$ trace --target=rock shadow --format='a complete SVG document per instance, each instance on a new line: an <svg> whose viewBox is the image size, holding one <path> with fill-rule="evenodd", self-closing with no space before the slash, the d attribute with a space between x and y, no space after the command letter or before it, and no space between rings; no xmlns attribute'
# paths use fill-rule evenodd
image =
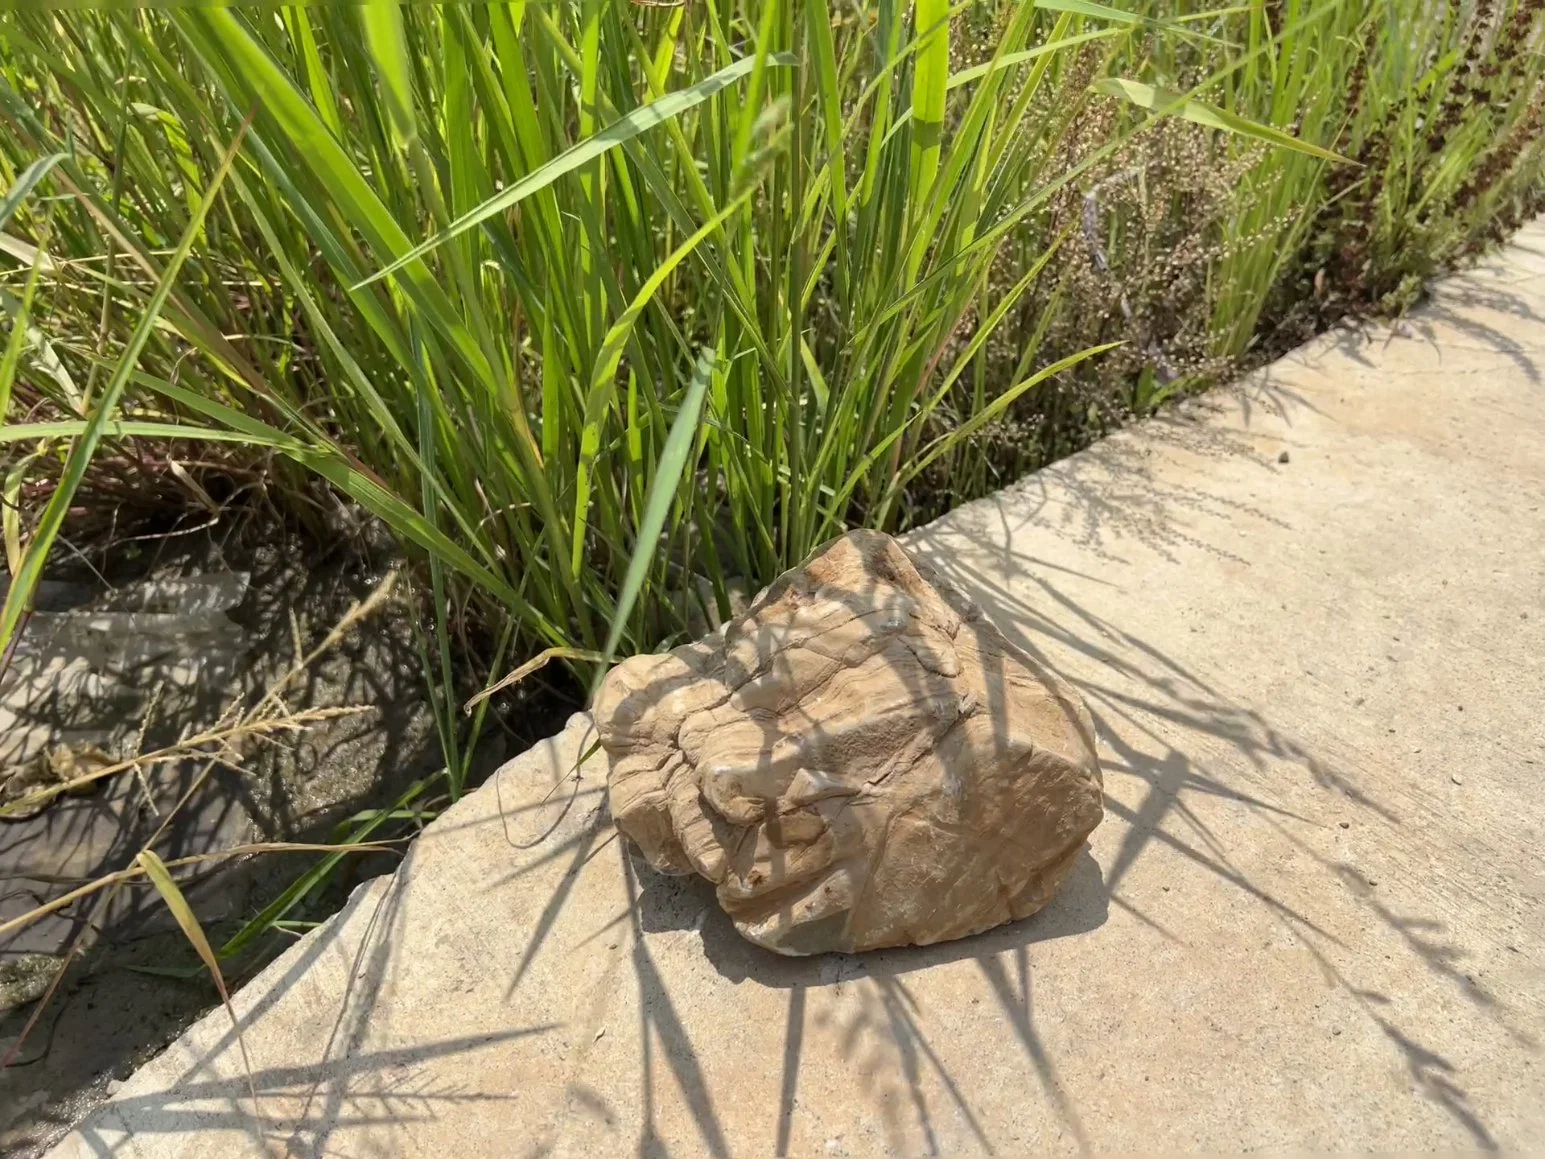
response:
<svg viewBox="0 0 1545 1159"><path fill-rule="evenodd" d="M673 877L654 872L634 852L633 864L640 888L637 902L643 933L698 929L706 959L721 976L736 984L749 980L768 988L815 987L861 977L905 974L964 959L978 959L1044 941L1087 933L1105 924L1111 899L1100 868L1086 845L1057 895L1039 913L962 939L925 946L901 947L853 954L826 953L802 957L785 957L742 939L716 900L713 884L697 876Z"/></svg>

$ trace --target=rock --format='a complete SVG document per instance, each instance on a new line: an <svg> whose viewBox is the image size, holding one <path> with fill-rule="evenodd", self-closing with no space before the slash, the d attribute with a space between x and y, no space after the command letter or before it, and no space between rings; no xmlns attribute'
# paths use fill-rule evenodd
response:
<svg viewBox="0 0 1545 1159"><path fill-rule="evenodd" d="M63 959L60 955L32 952L27 952L9 956L0 961L0 1013L8 1012L38 999L47 992Z"/></svg>
<svg viewBox="0 0 1545 1159"><path fill-rule="evenodd" d="M82 796L91 795L101 787L100 781L85 781L86 776L114 765L114 759L94 744L61 745L40 752L30 760L12 768L0 771L0 821L16 822L29 820L41 814L58 795Z"/></svg>
<svg viewBox="0 0 1545 1159"><path fill-rule="evenodd" d="M1280 453L1277 460L1279 464L1286 464L1290 462L1290 454L1288 450L1284 449Z"/></svg>
<svg viewBox="0 0 1545 1159"><path fill-rule="evenodd" d="M609 763L609 798L616 823L657 871L700 874L716 885L718 900L744 938L782 954L847 952L960 938L1036 912L1054 896L1104 812L1091 717L1076 691L1003 637L970 602L880 532L854 532L830 542L763 592L746 612L700 642L626 661L608 674L593 713Z"/></svg>

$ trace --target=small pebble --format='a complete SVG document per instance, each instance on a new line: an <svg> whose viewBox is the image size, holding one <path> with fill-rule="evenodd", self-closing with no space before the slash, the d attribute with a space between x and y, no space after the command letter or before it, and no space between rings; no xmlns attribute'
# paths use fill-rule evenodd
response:
<svg viewBox="0 0 1545 1159"><path fill-rule="evenodd" d="M1462 785L1464 780L1457 774L1451 774L1451 782L1456 785Z"/></svg>
<svg viewBox="0 0 1545 1159"><path fill-rule="evenodd" d="M1290 460L1290 455L1288 450L1285 449L1280 452L1277 462L1281 464L1287 464Z"/></svg>
<svg viewBox="0 0 1545 1159"><path fill-rule="evenodd" d="M1342 1034L1342 1028L1338 1027L1334 1027L1332 1032L1334 1036L1338 1036Z"/></svg>
<svg viewBox="0 0 1545 1159"><path fill-rule="evenodd" d="M1339 823L1341 828L1346 829L1350 828L1350 821L1342 821Z"/></svg>

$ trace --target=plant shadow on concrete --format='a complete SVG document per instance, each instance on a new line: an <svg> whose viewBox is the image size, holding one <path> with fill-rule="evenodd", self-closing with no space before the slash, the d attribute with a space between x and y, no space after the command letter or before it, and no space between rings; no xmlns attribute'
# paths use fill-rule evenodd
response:
<svg viewBox="0 0 1545 1159"><path fill-rule="evenodd" d="M1373 369L1368 351L1402 339L1452 351L1467 344L1512 363L1525 381L1538 386L1537 350L1510 333L1501 319L1540 324L1533 302L1508 287L1537 275L1518 273L1516 282L1486 269L1451 276L1411 315L1375 335L1350 327L1248 379L1109 439L1016 485L1015 496L1036 495L1041 503L980 501L936 535L926 531L914 549L971 595L1016 643L1044 662L1048 652L1077 653L1098 664L1106 679L1077 681L1116 760L1102 762L1107 775L1141 782L1144 798L1135 809L1107 796L1107 810L1128 827L1101 885L1111 902L1172 939L1175 935L1129 905L1118 892L1144 853L1157 841L1264 906L1298 934L1326 976L1398 1051L1412 1085L1458 1124L1477 1148L1496 1150L1499 1141L1468 1094L1455 1064L1400 1026L1389 995L1355 986L1332 958L1344 944L1303 911L1271 894L1231 861L1186 798L1227 798L1244 806L1311 862L1327 893L1346 890L1365 914L1394 934L1432 976L1532 1053L1540 1047L1520 1016L1459 964L1474 953L1444 921L1400 912L1377 895L1363 868L1325 855L1294 835L1288 822L1309 820L1269 801L1271 779L1300 768L1317 785L1343 797L1372 823L1401 827L1400 808L1367 791L1352 756L1323 754L1272 723L1270 716L1237 702L1158 648L1087 609L1068 593L1058 563L1014 554L1014 528L1027 522L1049 527L1095 556L1123 563L1116 553L1137 545L1175 563L1182 547L1246 564L1220 537L1225 523L1288 526L1269 511L1169 483L1154 468L1156 453L1261 462L1251 427L1252 414L1313 413L1316 404L1281 366L1315 364L1330 355ZM1210 771L1235 756L1255 775L1242 786ZM996 559L989 572L959 563L965 542ZM1237 426L1198 421L1225 410L1238 412ZM1214 538L1198 539L1192 530L1200 517L1213 519ZM1196 840L1178 837L1165 823L1179 818ZM1009 576L1020 580L1017 592L1001 582ZM1176 741L1188 733L1201 745Z"/></svg>
<svg viewBox="0 0 1545 1159"><path fill-rule="evenodd" d="M1148 799L1135 813L1112 804L1112 814L1131 827L1116 860L1104 874L1087 852L1057 898L1040 914L967 940L938 946L796 960L777 958L739 939L703 882L634 869L591 789L566 809L569 822L532 847L511 871L511 888L537 864L560 862L568 867L529 938L522 962L504 967L516 985L519 972L544 951L543 926L551 930L580 871L622 873L634 900L620 920L632 929L631 969L647 1024L642 1069L644 1133L637 1142L640 1155L661 1151L648 1100L668 1070L690 1108L704 1153L726 1155L740 1151L715 1109L720 1096L686 1030L678 1003L655 957L655 944L696 929L712 968L732 981L788 991L781 1059L783 1097L775 1109L777 1140L787 1145L794 1117L810 992L866 979L873 987L866 1012L854 1018L854 1035L884 1039L897 1054L910 1085L910 1113L929 1139L931 1110L921 1085L930 1076L942 1084L986 1151L995 1145L972 1115L971 1092L949 1072L930 1043L932 1012L918 1006L906 976L959 959L974 959L1023 1047L1026 1060L1054 1112L1076 1140L1087 1137L1075 1098L1059 1081L1057 1063L1036 1027L1031 947L1049 940L1084 935L1104 925L1108 905L1126 909L1170 938L1180 937L1121 897L1121 883L1153 841L1161 842L1299 928L1318 931L1314 918L1279 901L1229 862L1228 852L1178 838L1160 828L1166 814L1186 814L1189 794L1225 795L1270 819L1274 806L1212 776L1183 747L1159 756L1120 746L1106 773L1148 782ZM357 894L349 907L367 909L369 932L349 951L348 984L320 1059L255 1072L259 1090L302 1097L304 1110L269 1125L303 1154L323 1154L334 1134L374 1123L407 1130L414 1121L486 1102L492 1095L440 1086L420 1073L438 1057L491 1048L555 1028L536 1024L386 1051L362 1045L387 977L403 966L392 950L407 916L399 909L403 891L389 888ZM1137 700L1107 690L1083 688L1101 720L1101 736L1116 735L1110 720L1181 719L1254 763L1274 754L1302 761L1355 788L1349 774L1320 762L1257 716L1200 687L1157 651L1126 635L1118 651L1138 654L1142 667L1121 658L1096 619L1071 617L1075 627L1033 628L1052 632L1060 645L1082 646L1147 684L1147 696ZM172 1092L120 1099L139 1130L155 1133L211 1129L208 1099L229 1099L229 1123L258 1131L240 1080L199 1074L195 1067ZM1463 1124L1478 1146L1492 1145L1494 1137L1471 1105L1452 1064L1397 1025L1379 994L1357 992L1358 1001L1407 1060L1413 1080ZM279 966L284 973L264 986L266 997L242 1018L245 1027L335 951L330 928ZM1457 977L1431 927L1374 908L1383 920L1407 933L1412 952L1450 981ZM571 1095L610 1122L619 1113L597 1092ZM234 1031L207 1050L212 1061L234 1049ZM1485 992L1470 989L1472 1001L1491 1007ZM569 774L555 768L554 784L563 789ZM862 1085L862 1055L854 1054L855 1076ZM1324 864L1329 879L1340 881L1341 868ZM616 870L589 869L621 858ZM412 852L400 873L412 874Z"/></svg>
<svg viewBox="0 0 1545 1159"><path fill-rule="evenodd" d="M1237 754L1262 773L1280 761L1303 767L1317 783L1334 789L1360 808L1398 826L1400 818L1360 788L1356 772L1311 751L1256 712L1232 702L1156 648L1084 611L1043 575L1036 580L1056 619L1041 618L1012 596L1001 596L998 608L1033 626L1019 637L1035 652L1034 636L1045 635L1061 646L1075 648L1121 675L1109 688L1082 683L1100 734L1115 751L1116 760L1102 762L1108 776L1131 778L1147 786L1136 810L1107 797L1107 811L1128 826L1122 845L1100 884L1108 900L1173 941L1182 937L1120 897L1119 888L1152 842L1159 842L1274 913L1285 927L1293 928L1337 987L1354 996L1362 1010L1402 1052L1413 1081L1460 1123L1477 1147L1496 1148L1496 1140L1471 1104L1449 1060L1414 1041L1383 1015L1388 997L1356 988L1315 944L1315 936L1341 948L1343 944L1308 913L1278 898L1234 864L1187 803L1187 796L1223 797L1242 805L1286 837L1281 819L1307 820L1208 772L1218 752ZM1456 971L1449 960L1459 952L1414 931L1444 932L1442 924L1397 917L1373 898L1365 881L1351 865L1331 862L1298 841L1293 842L1324 871L1325 887L1357 890L1374 917L1400 933L1429 970L1455 985L1467 998L1490 1011L1497 1005L1490 995ZM1177 727L1211 737L1203 753L1193 754L1173 740ZM1197 840L1187 841L1164 828L1166 820L1178 817L1195 830ZM1132 745L1119 738L1140 731L1141 741ZM994 600L976 588L985 608ZM1145 691L1133 695L1134 682Z"/></svg>
<svg viewBox="0 0 1545 1159"><path fill-rule="evenodd" d="M1273 803L1255 787L1292 766L1375 824L1402 825L1397 807L1368 792L1353 762L1319 753L1255 710L1235 701L1159 648L1086 609L1059 584L1057 563L1015 555L1003 507L988 501L972 506L983 515L924 538L921 556L973 597L1017 644L1041 660L1070 648L1109 671L1109 681L1079 683L1115 756L1105 762L1106 775L1143 784L1143 799L1135 808L1110 799L1106 807L1127 830L1105 874L1087 854L1059 896L1039 915L961 942L927 948L790 960L767 954L739 938L703 880L660 877L633 859L626 872L638 881L632 956L643 1005L674 1080L686 1090L704 1149L715 1154L731 1152L707 1077L649 951L650 936L694 929L713 968L732 981L789 989L777 1134L779 1153L787 1153L810 990L865 978L873 985L880 1029L893 1040L911 1082L913 1113L930 1144L929 1107L915 1078L931 1068L988 1150L966 1095L928 1043L926 1017L908 991L905 974L963 958L976 959L1014 1026L1046 1097L1076 1139L1086 1143L1085 1129L1033 1023L1029 946L1098 929L1113 904L1173 941L1182 937L1122 897L1122 885L1156 842L1268 910L1309 948L1317 966L1398 1054L1411 1085L1452 1120L1478 1149L1497 1149L1498 1137L1470 1096L1457 1065L1401 1024L1390 995L1356 985L1334 960L1345 945L1308 911L1284 901L1241 869L1196 816L1195 798L1225 798L1249 811L1308 858L1321 890L1351 893L1362 913L1395 935L1431 976L1529 1050L1539 1048L1514 1011L1459 965L1469 952L1445 921L1403 912L1381 899L1360 869L1305 845L1283 822L1309 820ZM1180 543L1238 561L1226 545L1196 539L1184 527L1197 512L1281 524L1268 510L1221 506L1219 496L1165 486L1150 467L1154 445L1215 458L1254 456L1252 439L1180 413L1145 425L1138 440L1117 436L1015 488L1022 493L1055 487L1072 506L1059 511L1015 505L1014 519L1048 524L1095 553L1135 542L1162 555ZM1508 358L1530 360L1519 368L1534 382L1533 350L1475 315L1479 309L1539 322L1528 300L1469 275L1448 283L1404 326L1407 336L1431 343L1442 330L1465 335ZM1292 384L1266 374L1206 405L1278 413L1314 406ZM1035 577L1032 603L959 561L961 537L1001 556L993 575ZM1321 348L1357 359L1371 339L1352 331L1326 339ZM576 862L587 858L606 825L602 816L578 849ZM1237 779L1212 772L1232 757L1253 775ZM1193 840L1173 832L1175 820L1192 829Z"/></svg>
<svg viewBox="0 0 1545 1159"><path fill-rule="evenodd" d="M1316 754L1260 714L1232 701L1155 647L1103 620L1060 590L1046 561L1019 559L1021 571L1034 574L1043 599L1034 609L974 571L950 567L952 534L922 556L973 596L1018 645L1046 663L1045 641L1083 653L1117 674L1109 685L1079 684L1116 759L1103 762L1107 777L1129 778L1146 785L1144 800L1135 810L1109 798L1106 807L1127 832L1105 873L1087 851L1057 897L1038 915L962 941L927 947L797 959L778 958L742 940L718 905L707 881L661 876L624 853L624 870L636 899L626 919L632 928L631 961L647 1025L644 1058L645 1123L639 1154L664 1153L647 1099L662 1080L646 1073L663 1066L684 1093L706 1154L737 1152L715 1108L715 1094L650 944L696 930L708 961L726 980L789 991L777 1125L778 1154L788 1153L810 991L865 980L873 987L851 1025L852 1058L862 1087L860 1038L878 1034L894 1047L908 1082L909 1106L929 1153L939 1154L922 1076L936 1077L986 1152L995 1149L973 1112L969 1093L930 1045L930 1018L909 989L906 975L963 959L974 960L1011 1023L1046 1101L1073 1139L1087 1147L1087 1130L1034 1021L1031 947L1049 940L1086 934L1104 925L1109 906L1119 907L1173 942L1185 937L1122 897L1121 886L1152 844L1158 842L1269 911L1300 935L1318 964L1400 1053L1413 1084L1457 1122L1477 1147L1494 1148L1498 1141L1472 1103L1454 1064L1397 1024L1388 996L1354 986L1329 956L1344 945L1307 913L1255 882L1206 831L1186 799L1201 796L1233 800L1286 836L1279 820L1295 816L1253 792L1253 778L1240 785L1209 770L1233 756L1260 774L1283 761L1297 766L1374 818L1399 825L1391 809L1360 789L1356 770ZM1527 1042L1506 1009L1452 964L1462 951L1443 942L1444 924L1396 914L1380 902L1351 865L1331 861L1296 841L1315 862L1327 889L1353 889L1369 914L1398 934L1426 968ZM608 841L609 818L603 810L571 841L574 873ZM542 936L566 898L567 875L529 943L528 958L542 951ZM1195 841L1176 836L1164 823L1177 816L1199 825ZM1161 516L1142 530L1160 541L1169 531ZM1180 729L1205 742L1198 748L1173 738ZM1169 495L1179 507L1195 504L1198 496ZM1213 444L1206 453L1229 453Z"/></svg>
<svg viewBox="0 0 1545 1159"><path fill-rule="evenodd" d="M905 975L962 959L972 959L990 985L1020 1041L1042 1087L1081 1144L1088 1145L1082 1125L1057 1080L1056 1069L1035 1026L1031 995L1030 947L1043 941L1085 933L1105 924L1111 896L1087 847L1055 899L1039 914L966 939L931 946L790 959L770 953L740 938L703 878L666 878L634 859L630 866L640 885L634 939L634 964L644 1005L652 1011L652 1026L678 1082L696 1081L706 1092L694 1108L704 1139L723 1138L685 1032L673 1014L667 989L648 955L644 935L694 928L701 934L704 956L725 979L789 991L775 1152L786 1156L794 1117L809 990L864 979L874 987L873 1009L854 1016L854 1024L878 1014L881 1032L891 1039L901 1059L913 1109L932 1154L939 1154L920 1080L925 1070L937 1077L985 1150L993 1146L973 1114L968 1097L929 1043L927 1023ZM735 1149L721 1145L709 1151L726 1154Z"/></svg>
<svg viewBox="0 0 1545 1159"><path fill-rule="evenodd" d="M364 936L347 958L348 985L336 1017L328 1022L323 1057L315 1063L256 1068L250 1078L259 1098L292 1093L301 1099L301 1111L282 1124L271 1123L247 1099L247 1080L233 1082L196 1066L180 1080L175 1096L127 1096L114 1103L147 1135L230 1129L249 1136L261 1148L282 1143L287 1154L324 1155L333 1132L369 1123L409 1125L456 1107L475 1107L492 1101L490 1096L413 1081L411 1073L427 1061L548 1032L554 1027L542 1025L419 1044L394 1051L360 1048L391 963L390 930L402 920L399 892L365 888L354 893L343 914L368 906ZM212 1060L234 1050L240 1034L280 996L299 983L337 949L323 933L274 966L281 972L268 996L225 1031L207 1054ZM190 1116L174 1104L228 1100L229 1111L213 1114L203 1111Z"/></svg>

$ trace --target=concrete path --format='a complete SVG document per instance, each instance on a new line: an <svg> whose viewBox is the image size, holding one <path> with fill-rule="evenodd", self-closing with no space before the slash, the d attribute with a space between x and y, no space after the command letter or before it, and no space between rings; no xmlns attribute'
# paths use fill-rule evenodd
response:
<svg viewBox="0 0 1545 1159"><path fill-rule="evenodd" d="M584 721L517 760L429 829L396 876L361 887L342 914L289 951L235 999L260 1101L254 1116L232 1026L218 1010L137 1075L56 1154L167 1158L279 1153L378 1156L1019 1154L1080 1149L1381 1149L1545 1147L1545 227L1533 226L1499 260L1440 286L1434 302L1391 333L1328 336L1237 387L1120 435L919 532L910 542L979 599L1005 630L1081 686L1101 731L1109 814L1064 893L1040 916L962 943L853 958L778 960L741 942L701 888L639 872L599 811L603 774L593 763L566 778L585 741Z"/></svg>

